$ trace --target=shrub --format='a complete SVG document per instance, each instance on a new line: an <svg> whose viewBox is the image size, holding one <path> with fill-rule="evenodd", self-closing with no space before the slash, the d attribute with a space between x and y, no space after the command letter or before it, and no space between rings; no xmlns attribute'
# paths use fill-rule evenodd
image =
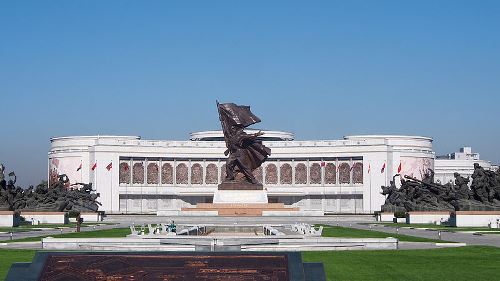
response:
<svg viewBox="0 0 500 281"><path fill-rule="evenodd" d="M394 217L399 218L406 218L406 212L402 211L399 211L394 213Z"/></svg>
<svg viewBox="0 0 500 281"><path fill-rule="evenodd" d="M67 213L69 218L75 218L79 216L80 214L80 212L76 210L71 210Z"/></svg>

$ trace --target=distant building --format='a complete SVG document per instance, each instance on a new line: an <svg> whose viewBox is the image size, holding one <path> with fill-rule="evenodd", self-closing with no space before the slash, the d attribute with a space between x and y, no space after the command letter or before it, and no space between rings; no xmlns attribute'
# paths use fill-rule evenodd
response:
<svg viewBox="0 0 500 281"><path fill-rule="evenodd" d="M435 171L435 180L443 184L451 182L454 182L454 173L457 172L464 177L468 177L472 175L474 170L473 165L477 163L486 169L491 170L495 170L496 166L492 165L490 161L481 160L479 153L473 153L471 147L463 147L457 152L441 156L437 156L434 163Z"/></svg>
<svg viewBox="0 0 500 281"><path fill-rule="evenodd" d="M468 154L471 159L462 160L463 156L457 152L446 159L435 159L431 138L415 136L375 135L347 136L340 140L318 140L296 141L292 133L266 130L262 140L272 151L271 157L254 173L267 190L269 202L278 202L304 210L319 211L326 213L370 213L379 210L386 198L380 194L382 185L387 185L397 172L419 178L430 168L436 170L435 178L444 183L453 178L453 172L458 171L466 175L471 174L474 161L488 168L492 165L478 159L466 148L461 153ZM217 186L225 177L225 144L220 130L191 133L190 141L143 140L137 136L77 136L52 138L48 161L49 167L49 181L54 181L58 174L67 174L72 182L91 182L100 195L101 210L112 213L155 213L159 211L176 214L184 207L190 207L200 203L210 203Z"/></svg>

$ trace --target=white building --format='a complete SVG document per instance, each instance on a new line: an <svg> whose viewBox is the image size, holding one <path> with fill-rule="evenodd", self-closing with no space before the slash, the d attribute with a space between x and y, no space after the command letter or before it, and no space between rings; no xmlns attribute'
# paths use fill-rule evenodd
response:
<svg viewBox="0 0 500 281"><path fill-rule="evenodd" d="M159 211L171 211L211 201L213 194L225 173L225 145L221 131L193 132L189 141L166 141L144 140L137 136L80 136L52 138L49 156L49 182L53 181L57 174L67 174L72 182L91 182L100 195L101 210L111 213L155 213ZM268 191L269 202L278 202L305 210L321 210L327 213L370 213L379 210L385 199L380 193L382 184L386 186L401 166L401 173L420 178L428 168L434 168L434 153L432 149L432 139L428 137L381 135L347 136L340 140L295 141L292 133L266 130L263 138L264 144L272 149L272 156L254 173Z"/></svg>
<svg viewBox="0 0 500 281"><path fill-rule="evenodd" d="M490 161L481 160L479 153L473 153L471 147L464 147L460 149L460 151L454 153L436 157L435 164L435 181L444 184L451 182L454 182L454 173L457 172L464 177L468 177L472 175L474 171L473 163L477 163L484 168L490 170L495 170L499 167L492 165ZM472 178L470 182L472 184Z"/></svg>

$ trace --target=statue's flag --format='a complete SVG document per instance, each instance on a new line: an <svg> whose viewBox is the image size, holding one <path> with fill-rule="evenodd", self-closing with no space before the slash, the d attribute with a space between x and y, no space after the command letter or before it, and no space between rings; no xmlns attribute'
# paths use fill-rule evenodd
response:
<svg viewBox="0 0 500 281"><path fill-rule="evenodd" d="M402 168L402 163L400 162L397 172L399 174L401 172Z"/></svg>
<svg viewBox="0 0 500 281"><path fill-rule="evenodd" d="M244 127L247 127L254 124L261 122L260 118L259 118L252 113L249 106L245 106L237 105L233 103L225 103L221 104L217 103L218 108L220 117L221 117L221 121L224 119L230 123Z"/></svg>
<svg viewBox="0 0 500 281"><path fill-rule="evenodd" d="M82 168L82 163L80 163L80 164L76 171L80 171Z"/></svg>
<svg viewBox="0 0 500 281"><path fill-rule="evenodd" d="M385 161L381 169L381 173L384 173L386 166L386 164Z"/></svg>
<svg viewBox="0 0 500 281"><path fill-rule="evenodd" d="M96 161L92 166L91 169L93 171L96 169L97 163Z"/></svg>
<svg viewBox="0 0 500 281"><path fill-rule="evenodd" d="M110 162L106 167L106 168L109 172L112 168L112 162Z"/></svg>

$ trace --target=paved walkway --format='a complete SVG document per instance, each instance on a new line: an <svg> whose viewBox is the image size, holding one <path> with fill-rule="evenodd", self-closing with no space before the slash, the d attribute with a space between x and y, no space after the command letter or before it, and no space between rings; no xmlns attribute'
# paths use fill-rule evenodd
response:
<svg viewBox="0 0 500 281"><path fill-rule="evenodd" d="M118 223L113 225L104 225L85 227L80 231L93 231L95 230L128 227L132 224L138 225L151 223L155 224L160 223L168 223L173 220L178 224L266 224L289 224L299 222L305 222L313 224L321 223L359 229L372 230L396 234L398 230L394 227L373 224L371 225L365 223L375 222L372 216L335 216L313 217L167 217L145 216L110 216L104 221ZM441 231L441 240L462 243L469 245L482 245L500 247L500 234L491 234L475 235L471 233L458 233ZM434 230L428 230L404 228L399 228L399 234L434 239L439 239L439 232ZM62 230L55 229L51 230L46 230L26 232L13 232L13 239L19 239L28 237L45 236L60 234ZM429 247L422 244L419 246L416 244L402 243L402 248ZM0 234L0 241L10 240L10 234ZM62 233L67 233L74 232L76 228L64 228Z"/></svg>
<svg viewBox="0 0 500 281"><path fill-rule="evenodd" d="M441 231L441 239L446 241L462 243L466 243L468 245L479 245L500 247L500 234L491 234L475 235L471 233L449 232ZM338 222L339 225L345 227L350 227L358 229L372 230L396 234L398 231L396 227L393 227L381 225L371 225L358 223ZM412 229L408 228L399 228L399 234L434 239L439 239L439 232L435 230ZM329 223L332 225L336 225L338 223Z"/></svg>
<svg viewBox="0 0 500 281"><path fill-rule="evenodd" d="M71 233L76 231L76 227L67 227L69 228L54 229L20 232L12 232L12 239L19 239L31 237L46 236L54 235L58 234ZM128 227L128 224L124 225L125 224L103 224L101 225L94 225L80 228L82 232L99 230L116 228L123 227ZM0 233L0 242L3 241L11 240L10 233Z"/></svg>

